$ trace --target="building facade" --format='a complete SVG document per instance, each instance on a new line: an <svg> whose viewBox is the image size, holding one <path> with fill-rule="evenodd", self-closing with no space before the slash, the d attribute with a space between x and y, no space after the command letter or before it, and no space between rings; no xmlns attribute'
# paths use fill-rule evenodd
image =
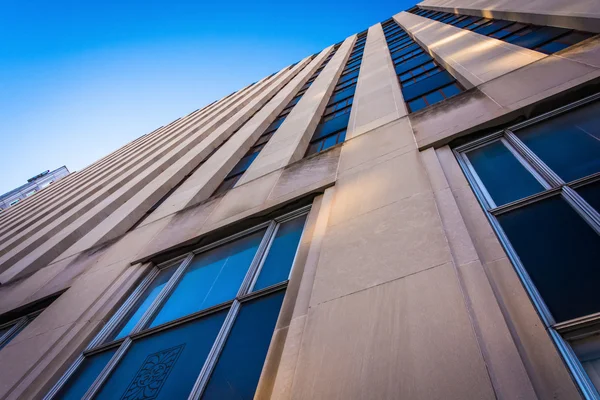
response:
<svg viewBox="0 0 600 400"><path fill-rule="evenodd" d="M34 194L58 180L68 175L69 171L65 165L53 171L47 170L29 179L26 184L23 185L0 196L0 211L12 206L24 199Z"/></svg>
<svg viewBox="0 0 600 400"><path fill-rule="evenodd" d="M5 399L565 399L599 399L600 370L600 196L600 4L596 1L426 0L416 6L140 138L0 214L0 398Z"/></svg>

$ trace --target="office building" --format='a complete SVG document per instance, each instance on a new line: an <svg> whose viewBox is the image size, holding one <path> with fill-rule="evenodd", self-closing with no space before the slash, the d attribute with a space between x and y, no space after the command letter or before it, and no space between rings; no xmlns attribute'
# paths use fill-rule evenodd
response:
<svg viewBox="0 0 600 400"><path fill-rule="evenodd" d="M600 3L596 1L426 0L247 87L140 138L0 214L0 398L7 399L453 399L595 399L600 387L600 100Z"/></svg>
<svg viewBox="0 0 600 400"><path fill-rule="evenodd" d="M27 180L27 183L0 196L0 211L12 206L24 199L36 193L42 189L69 174L69 170L64 166L52 171L47 170Z"/></svg>

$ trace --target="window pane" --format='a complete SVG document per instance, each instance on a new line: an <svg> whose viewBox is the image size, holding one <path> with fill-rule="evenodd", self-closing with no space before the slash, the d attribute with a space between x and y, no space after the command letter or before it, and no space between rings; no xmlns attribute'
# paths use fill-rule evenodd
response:
<svg viewBox="0 0 600 400"><path fill-rule="evenodd" d="M600 257L600 236L558 195L506 213L497 217L499 222L523 264L557 322L573 319L600 311L600 296L598 296L598 283L600 279L600 269L597 264Z"/></svg>
<svg viewBox="0 0 600 400"><path fill-rule="evenodd" d="M563 179L568 182L600 171L600 101L592 104L553 118L536 125L515 132L523 142L529 147L552 169Z"/></svg>
<svg viewBox="0 0 600 400"><path fill-rule="evenodd" d="M128 335L162 290L177 268L177 266L173 266L166 269L162 270L156 278L152 282L142 295L136 304L122 321L116 328L110 336L107 341L117 340Z"/></svg>
<svg viewBox="0 0 600 400"><path fill-rule="evenodd" d="M220 399L253 399L273 333L285 292L280 291L243 304L215 368L208 383L202 398L207 400Z"/></svg>
<svg viewBox="0 0 600 400"><path fill-rule="evenodd" d="M577 193L579 193L589 205L593 207L596 211L600 212L600 181L596 181L576 189Z"/></svg>
<svg viewBox="0 0 600 400"><path fill-rule="evenodd" d="M600 391L600 332L597 332L590 336L570 342L571 346L596 389Z"/></svg>
<svg viewBox="0 0 600 400"><path fill-rule="evenodd" d="M513 44L521 46L528 48L533 48L538 46L544 43L554 39L568 32L568 29L545 26L530 33L522 36L512 42Z"/></svg>
<svg viewBox="0 0 600 400"><path fill-rule="evenodd" d="M309 147L307 151L307 156L309 156L318 153L321 145L322 145L322 141L317 141L319 142L312 143Z"/></svg>
<svg viewBox="0 0 600 400"><path fill-rule="evenodd" d="M459 87L455 84L448 86L442 88L442 90L446 96L448 98L455 95L459 94L461 91Z"/></svg>
<svg viewBox="0 0 600 400"><path fill-rule="evenodd" d="M264 262L260 273L254 286L254 291L259 290L286 280L288 279L289 274L303 230L306 217L305 215L284 223L280 225Z"/></svg>
<svg viewBox="0 0 600 400"><path fill-rule="evenodd" d="M236 296L264 234L263 230L214 249L200 254L195 257L173 292L166 301L150 325L153 327L232 299Z"/></svg>
<svg viewBox="0 0 600 400"><path fill-rule="evenodd" d="M430 77L429 78L409 87L403 87L402 92L405 100L410 101L414 99L430 92L434 90L448 85L454 82L454 78L447 72L445 71L436 74Z"/></svg>
<svg viewBox="0 0 600 400"><path fill-rule="evenodd" d="M330 136L329 136L324 139L323 144L322 150L324 150L337 144L338 134L334 134Z"/></svg>
<svg viewBox="0 0 600 400"><path fill-rule="evenodd" d="M409 108L411 112L414 112L426 107L427 105L423 99L421 98L416 98L418 99L408 102Z"/></svg>
<svg viewBox="0 0 600 400"><path fill-rule="evenodd" d="M526 169L504 145L500 140L468 152L467 156L491 197L498 206L517 200L542 191L544 188Z"/></svg>
<svg viewBox="0 0 600 400"><path fill-rule="evenodd" d="M117 399L128 400L151 399L186 399L191 391L208 354L213 344L227 314L228 310L224 310L170 329L161 331L134 341L97 395L96 399Z"/></svg>
<svg viewBox="0 0 600 400"><path fill-rule="evenodd" d="M91 356L86 356L81 364L57 394L55 398L63 400L80 400L87 391L97 377L102 371L116 352L118 348L114 348Z"/></svg>
<svg viewBox="0 0 600 400"><path fill-rule="evenodd" d="M428 103L431 105L443 100L444 100L444 98L442 94L438 90L428 94L425 97Z"/></svg>

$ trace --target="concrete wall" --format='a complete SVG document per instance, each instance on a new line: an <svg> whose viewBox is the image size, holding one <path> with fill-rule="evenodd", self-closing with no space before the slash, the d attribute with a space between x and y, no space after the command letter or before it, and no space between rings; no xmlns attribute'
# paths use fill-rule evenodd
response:
<svg viewBox="0 0 600 400"><path fill-rule="evenodd" d="M208 235L235 228L265 214L311 196L312 207L258 389L257 398L292 399L518 399L579 399L578 391L457 164L448 143L455 138L489 129L600 81L600 39L594 38L549 57L488 41L402 13L394 17L423 46L460 79L471 83L467 92L416 113L408 114L379 23L369 29L346 141L310 158L301 157L354 44L355 35L348 38L237 185L220 197L209 195L332 49L294 66L133 142L0 215L0 315L62 291L57 300L0 351L0 399L41 398L101 328L158 256L197 243ZM129 229L158 199L182 181L178 189L134 229ZM224 143L207 161L206 155Z"/></svg>

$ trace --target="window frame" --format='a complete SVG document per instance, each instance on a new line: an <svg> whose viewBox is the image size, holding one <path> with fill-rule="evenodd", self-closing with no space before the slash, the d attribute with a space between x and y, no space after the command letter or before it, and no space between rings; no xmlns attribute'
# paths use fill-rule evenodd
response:
<svg viewBox="0 0 600 400"><path fill-rule="evenodd" d="M81 365L87 356L92 356L113 348L118 349L90 386L82 398L87 400L95 397L99 392L135 340L200 319L209 315L228 309L226 317L215 339L190 393L188 399L200 399L217 364L243 303L286 289L295 266L301 243L305 237L308 216L312 206L308 205L197 248L158 264L150 263L146 276L142 279L104 326L96 335L46 395L43 400L57 399L57 395ZM196 255L206 252L257 232L265 231L247 272L234 298L216 305L183 316L154 327L147 327L165 302L174 291ZM300 238L298 242L287 279L278 283L253 292L254 287L280 227L284 223L303 216L306 218ZM106 342L140 300L146 290L161 271L168 268L177 268L167 282L128 334L122 338Z"/></svg>
<svg viewBox="0 0 600 400"><path fill-rule="evenodd" d="M29 313L28 314L18 318L16 318L0 325L0 330L8 327L12 327L2 335L0 335L0 350L4 348L13 339L30 323L46 309L44 307L43 309L34 311Z"/></svg>
<svg viewBox="0 0 600 400"><path fill-rule="evenodd" d="M580 338L600 332L600 312L557 323L503 230L496 217L503 214L552 197L560 197L600 236L600 210L596 210L590 205L574 189L600 181L600 171L567 183L553 171L530 149L522 142L514 132L587 105L600 101L600 92L549 112L456 147L453 152L468 182L479 201L486 217L511 262L545 327L585 398L590 399L600 399L600 394L591 381L568 342L574 338ZM499 206L495 204L468 158L468 153L498 140L502 141L515 157L545 189L540 192Z"/></svg>

